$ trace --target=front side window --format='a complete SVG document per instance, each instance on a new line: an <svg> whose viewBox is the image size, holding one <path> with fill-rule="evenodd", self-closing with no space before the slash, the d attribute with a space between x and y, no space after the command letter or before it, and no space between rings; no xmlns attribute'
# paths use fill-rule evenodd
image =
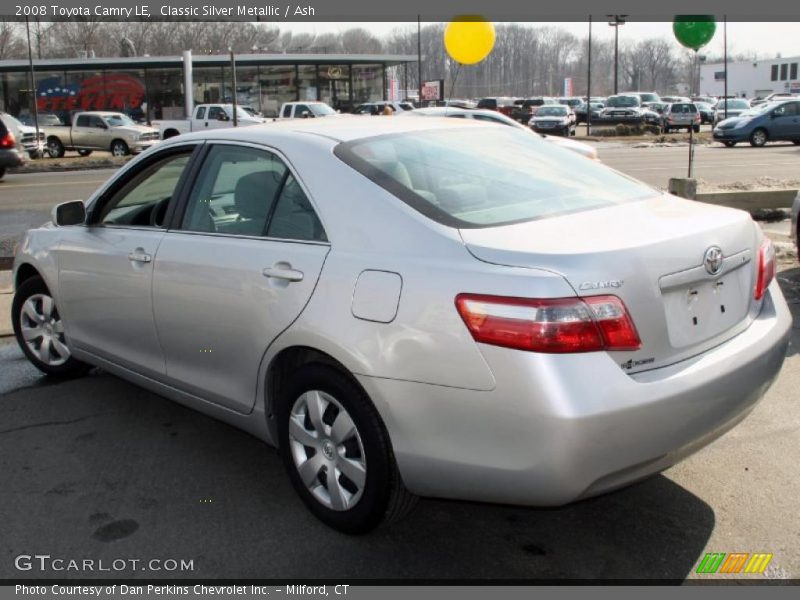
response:
<svg viewBox="0 0 800 600"><path fill-rule="evenodd" d="M180 178L189 162L191 150L186 151L152 162L145 166L103 204L97 222L106 225L164 227L167 209L176 192Z"/></svg>
<svg viewBox="0 0 800 600"><path fill-rule="evenodd" d="M89 126L94 128L101 129L107 128L102 118L98 116L92 115L90 117Z"/></svg>
<svg viewBox="0 0 800 600"><path fill-rule="evenodd" d="M216 145L210 150L200 170L201 174L192 190L182 222L181 229L188 231L259 237L263 236L296 240L327 241L318 217L300 186L283 161L276 154L256 148L228 145Z"/></svg>
<svg viewBox="0 0 800 600"><path fill-rule="evenodd" d="M657 193L652 188L586 159L517 128L486 128L458 127L451 129L397 134L360 139L339 144L333 152L337 157L372 181L429 218L450 227L469 228L488 227L543 218L624 203L653 196Z"/></svg>
<svg viewBox="0 0 800 600"><path fill-rule="evenodd" d="M787 103L777 107L772 113L777 117L793 117L797 115L797 110L798 106L797 103Z"/></svg>

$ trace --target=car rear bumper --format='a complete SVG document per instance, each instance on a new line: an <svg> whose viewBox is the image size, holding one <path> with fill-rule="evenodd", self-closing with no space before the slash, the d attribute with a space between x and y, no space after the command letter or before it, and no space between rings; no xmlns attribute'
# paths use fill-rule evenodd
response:
<svg viewBox="0 0 800 600"><path fill-rule="evenodd" d="M776 283L772 284L761 314L745 332L706 353L671 366L628 375L607 352L568 355L545 355L480 345L498 385L488 393L403 381L359 376L359 380L375 402L389 432L400 471L408 488L419 495L527 505L559 505L614 489L667 468L716 439L746 416L775 379L784 360L792 317Z"/></svg>
<svg viewBox="0 0 800 600"><path fill-rule="evenodd" d="M0 168L13 168L25 164L25 157L15 148L13 149L0 149Z"/></svg>

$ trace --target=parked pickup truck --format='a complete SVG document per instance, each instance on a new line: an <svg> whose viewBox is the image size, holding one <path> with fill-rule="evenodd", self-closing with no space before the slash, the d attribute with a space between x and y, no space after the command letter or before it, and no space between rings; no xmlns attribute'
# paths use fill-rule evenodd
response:
<svg viewBox="0 0 800 600"><path fill-rule="evenodd" d="M324 117L339 114L325 102L311 101L305 102L288 102L283 104L280 111L280 119L312 118L319 117Z"/></svg>
<svg viewBox="0 0 800 600"><path fill-rule="evenodd" d="M158 131L150 127L137 124L122 112L90 111L74 114L71 125L47 126L43 128L46 136L46 148L51 157L58 158L62 157L66 150L77 150L81 156L86 156L96 150L109 151L115 156L122 156L143 151L159 142Z"/></svg>
<svg viewBox="0 0 800 600"><path fill-rule="evenodd" d="M233 104L201 104L196 106L191 119L167 120L152 121L153 126L157 128L161 139L167 139L180 134L211 129L233 127ZM266 121L262 118L254 116L245 111L241 106L237 106L237 126L247 126L261 124Z"/></svg>

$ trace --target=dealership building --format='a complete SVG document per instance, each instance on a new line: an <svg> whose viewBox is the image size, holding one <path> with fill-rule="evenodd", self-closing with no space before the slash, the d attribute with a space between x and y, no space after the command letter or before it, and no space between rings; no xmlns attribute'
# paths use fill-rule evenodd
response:
<svg viewBox="0 0 800 600"><path fill-rule="evenodd" d="M33 111L33 96L40 112L56 113L63 119L71 112L82 110L120 110L139 120L181 118L185 116L187 83L191 88L191 99L196 103L232 102L233 70L228 55L194 55L186 52L184 56L91 58L34 60L35 85L30 86L30 64L24 60L0 60L0 109L16 116L30 115ZM362 102L384 100L396 90L407 89L409 63L416 62L416 56L403 55L269 54L243 54L234 56L237 103L249 106L267 116L276 116L282 102L320 100L343 112Z"/></svg>
<svg viewBox="0 0 800 600"><path fill-rule="evenodd" d="M763 60L728 63L728 94L746 98L764 97L775 92L783 92L800 93L800 80L798 71L800 63L800 57ZM700 67L700 90L702 94L718 96L724 95L725 70L723 62L717 63L702 63Z"/></svg>

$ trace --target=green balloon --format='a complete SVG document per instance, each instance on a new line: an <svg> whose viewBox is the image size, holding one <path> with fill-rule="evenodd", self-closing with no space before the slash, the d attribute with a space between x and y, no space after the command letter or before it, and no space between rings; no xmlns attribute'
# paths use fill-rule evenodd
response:
<svg viewBox="0 0 800 600"><path fill-rule="evenodd" d="M686 16L677 16L674 21L673 26L673 31L676 38L679 43L686 47L696 51L707 44L714 36L716 29L716 24L713 17L701 15L688 15Z"/></svg>

